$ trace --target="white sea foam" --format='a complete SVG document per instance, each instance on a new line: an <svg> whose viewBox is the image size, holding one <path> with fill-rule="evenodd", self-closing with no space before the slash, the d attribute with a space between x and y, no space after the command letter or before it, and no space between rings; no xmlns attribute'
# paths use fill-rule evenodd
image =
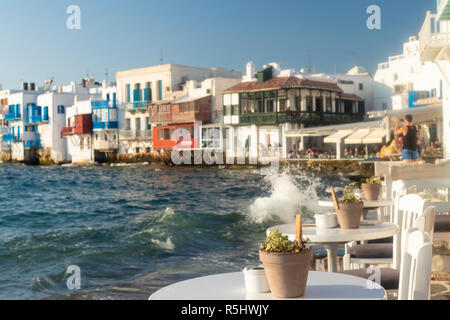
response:
<svg viewBox="0 0 450 320"><path fill-rule="evenodd" d="M165 250L171 250L169 251L175 250L175 246L170 237L169 237L165 240L167 241L156 240L158 239L152 239L151 241L158 247Z"/></svg>
<svg viewBox="0 0 450 320"><path fill-rule="evenodd" d="M271 194L267 197L261 197L255 200L253 204L249 207L249 217L257 223L261 223L266 220L271 218L276 217L287 223L294 221L295 215L301 213L311 219L315 213L322 212L324 209L318 206L318 200L316 192L316 187L320 182L320 180L311 179L309 176L297 176L298 182L292 177L286 173L268 176L265 178L271 185Z"/></svg>

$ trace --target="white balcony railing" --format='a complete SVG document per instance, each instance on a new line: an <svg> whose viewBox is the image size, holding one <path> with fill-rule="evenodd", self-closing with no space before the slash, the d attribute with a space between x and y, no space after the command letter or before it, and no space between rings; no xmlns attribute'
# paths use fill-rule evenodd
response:
<svg viewBox="0 0 450 320"><path fill-rule="evenodd" d="M123 140L134 140L138 139L147 140L151 140L152 138L152 131L150 130L121 130L120 133L120 139Z"/></svg>
<svg viewBox="0 0 450 320"><path fill-rule="evenodd" d="M420 46L420 51L421 57L423 61L432 61L437 58L437 56L442 48L450 47L450 21L437 21L437 14L432 14L428 10L425 21L419 34Z"/></svg>
<svg viewBox="0 0 450 320"><path fill-rule="evenodd" d="M93 142L93 149L95 150L104 151L113 150L117 150L119 147L118 142L115 140L110 139L106 140L102 139L97 139L99 140L94 139Z"/></svg>

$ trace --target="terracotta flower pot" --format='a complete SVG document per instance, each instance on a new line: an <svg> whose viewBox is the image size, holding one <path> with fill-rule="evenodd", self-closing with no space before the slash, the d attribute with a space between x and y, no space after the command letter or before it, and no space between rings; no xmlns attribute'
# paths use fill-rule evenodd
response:
<svg viewBox="0 0 450 320"><path fill-rule="evenodd" d="M376 201L380 198L379 197L381 190L381 184L371 184L363 183L361 187L364 193L365 197L366 200L371 201Z"/></svg>
<svg viewBox="0 0 450 320"><path fill-rule="evenodd" d="M336 210L338 221L341 229L359 229L360 225L361 218L363 211L363 202L356 203L349 203L347 204L343 203L339 203L340 209Z"/></svg>
<svg viewBox="0 0 450 320"><path fill-rule="evenodd" d="M267 253L263 251L260 251L260 259L264 265L267 280L273 296L277 298L294 298L304 296L306 288L309 270L313 256L313 249L309 248L298 253Z"/></svg>

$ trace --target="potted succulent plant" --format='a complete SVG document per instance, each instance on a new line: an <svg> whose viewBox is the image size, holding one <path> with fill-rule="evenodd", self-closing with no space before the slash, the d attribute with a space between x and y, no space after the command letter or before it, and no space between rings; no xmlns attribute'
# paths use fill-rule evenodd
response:
<svg viewBox="0 0 450 320"><path fill-rule="evenodd" d="M264 244L261 245L259 253L260 259L264 265L267 280L271 291L274 297L279 298L294 298L304 296L311 262L313 257L313 249L308 245L309 239L298 241L290 241L287 235L283 235L280 231L274 230L268 236Z"/></svg>
<svg viewBox="0 0 450 320"><path fill-rule="evenodd" d="M366 179L365 183L362 183L361 187L364 193L365 199L369 201L378 201L381 190L381 181L378 177L374 176L370 177L370 178Z"/></svg>
<svg viewBox="0 0 450 320"><path fill-rule="evenodd" d="M335 201L335 207L339 224L342 229L359 229L360 225L361 218L363 211L363 203L359 196L358 196L352 192L354 188L357 184L354 182L345 187L341 202Z"/></svg>

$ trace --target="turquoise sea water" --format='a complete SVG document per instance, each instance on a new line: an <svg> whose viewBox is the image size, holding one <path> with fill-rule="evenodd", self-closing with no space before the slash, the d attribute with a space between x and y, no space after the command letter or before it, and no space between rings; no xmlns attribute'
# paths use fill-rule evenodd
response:
<svg viewBox="0 0 450 320"><path fill-rule="evenodd" d="M157 289L174 282L209 274L239 271L248 265L258 264L258 244L264 240L266 227L292 220L296 212L302 211L310 219L319 208L315 205L317 198L327 196L326 190L331 184L339 188L345 185L346 178L335 176L315 176L290 172L268 177L262 176L258 170L236 170L156 167L145 165L117 167L94 166L68 167L30 167L19 165L0 165L0 299L146 299ZM72 291L67 288L67 268L72 264L81 268L81 291Z"/></svg>

